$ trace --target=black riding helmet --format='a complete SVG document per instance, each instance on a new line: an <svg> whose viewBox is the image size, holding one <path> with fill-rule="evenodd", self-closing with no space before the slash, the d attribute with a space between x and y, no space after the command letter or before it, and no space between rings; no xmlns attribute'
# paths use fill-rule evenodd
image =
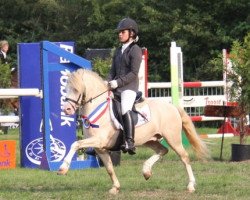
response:
<svg viewBox="0 0 250 200"><path fill-rule="evenodd" d="M129 18L125 18L123 19L119 22L116 30L118 31L127 30L133 30L136 36L138 35L138 26L137 24L133 19Z"/></svg>

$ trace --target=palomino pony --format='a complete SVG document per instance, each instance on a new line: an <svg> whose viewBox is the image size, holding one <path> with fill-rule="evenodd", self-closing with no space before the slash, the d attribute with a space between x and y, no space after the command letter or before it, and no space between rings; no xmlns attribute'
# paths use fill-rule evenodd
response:
<svg viewBox="0 0 250 200"><path fill-rule="evenodd" d="M137 146L144 145L154 150L156 153L144 162L142 171L146 180L150 178L152 174L151 170L153 165L157 161L169 151L160 142L161 139L165 139L171 147L180 157L186 168L189 180L187 188L189 192L195 191L195 178L190 163L188 154L182 144L181 133L182 127L197 156L201 159L204 159L208 157L208 151L205 145L197 134L194 126L190 118L183 109L167 103L166 101L158 99L146 99L143 103L149 106L151 116L151 120L135 129L135 145ZM111 114L109 109L106 109L95 123L100 127L89 126L85 131L87 138L73 143L70 150L59 169L58 174L62 175L66 174L69 169L72 158L78 149L82 148L93 147L101 159L112 181L112 188L108 191L113 194L117 194L120 188L120 184L114 170L113 165L108 150L112 148L115 144L119 134L119 131L114 124L111 118ZM84 115L88 116L104 102L111 98L107 85L96 73L89 70L79 69L69 76L68 83L66 89L66 101L64 105L64 112L69 115L74 114L79 105L83 105Z"/></svg>

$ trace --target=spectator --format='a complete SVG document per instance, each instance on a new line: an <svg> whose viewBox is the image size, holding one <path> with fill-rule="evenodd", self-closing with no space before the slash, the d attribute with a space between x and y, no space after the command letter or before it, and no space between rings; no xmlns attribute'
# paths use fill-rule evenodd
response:
<svg viewBox="0 0 250 200"><path fill-rule="evenodd" d="M7 53L9 49L9 45L8 41L4 40L0 41L0 59L2 64L6 63L5 64L9 63L7 61Z"/></svg>

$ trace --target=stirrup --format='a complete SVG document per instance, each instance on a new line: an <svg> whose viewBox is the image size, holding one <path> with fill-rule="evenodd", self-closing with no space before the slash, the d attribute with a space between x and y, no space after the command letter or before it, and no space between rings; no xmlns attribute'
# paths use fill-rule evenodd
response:
<svg viewBox="0 0 250 200"><path fill-rule="evenodd" d="M132 155L136 154L135 150L136 150L135 146L133 144L133 147L129 148L128 142L126 140L125 142L121 147L121 151L122 149L123 153L127 153L131 155Z"/></svg>
<svg viewBox="0 0 250 200"><path fill-rule="evenodd" d="M122 144L121 147L120 147L123 153L127 153L127 151L126 144Z"/></svg>

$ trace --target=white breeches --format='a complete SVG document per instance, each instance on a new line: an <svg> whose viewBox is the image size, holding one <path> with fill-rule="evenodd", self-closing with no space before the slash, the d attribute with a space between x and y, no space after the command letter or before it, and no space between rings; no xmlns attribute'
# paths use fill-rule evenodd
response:
<svg viewBox="0 0 250 200"><path fill-rule="evenodd" d="M121 95L121 103L122 115L124 115L127 111L131 111L136 97L136 92L131 90L126 90L122 92Z"/></svg>

